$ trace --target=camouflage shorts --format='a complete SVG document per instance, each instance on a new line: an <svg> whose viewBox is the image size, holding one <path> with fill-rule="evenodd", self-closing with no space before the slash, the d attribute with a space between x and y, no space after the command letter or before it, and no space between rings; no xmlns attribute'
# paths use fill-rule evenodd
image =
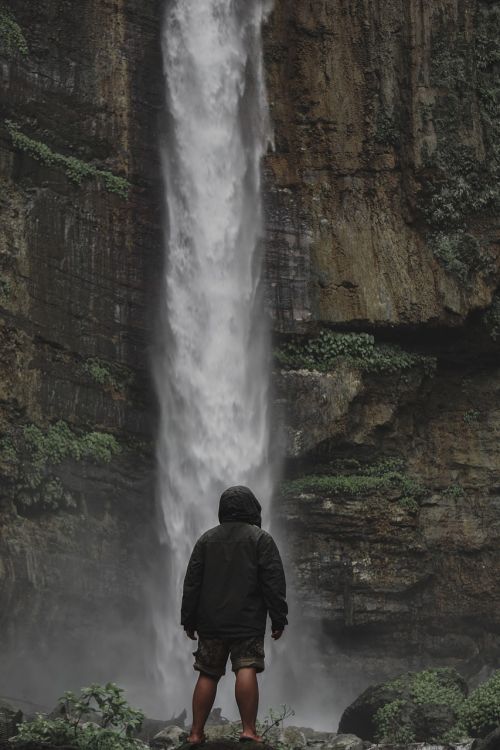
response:
<svg viewBox="0 0 500 750"><path fill-rule="evenodd" d="M224 675L228 656L231 657L232 671L236 672L239 668L254 667L258 673L264 671L264 637L253 637L245 639L230 640L222 639L211 639L199 637L197 650L192 654L195 658L194 669L217 678Z"/></svg>

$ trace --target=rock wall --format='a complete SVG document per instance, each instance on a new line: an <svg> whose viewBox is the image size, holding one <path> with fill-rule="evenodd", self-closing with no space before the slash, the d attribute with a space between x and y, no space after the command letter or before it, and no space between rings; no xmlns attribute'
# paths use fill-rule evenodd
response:
<svg viewBox="0 0 500 750"><path fill-rule="evenodd" d="M284 483L277 510L289 542L291 572L306 611L321 628L332 662L354 689L407 668L436 664L457 665L470 678L497 663L499 652L499 470L497 446L499 369L497 315L499 204L496 183L498 147L498 28L500 3L480 0L319 2L277 2L266 32L266 61L275 150L266 159L269 299L282 352L284 340L295 341L295 355L275 372L277 409L283 423ZM307 347L321 328L355 335L365 331L375 335L375 350L389 347L389 363L375 367L370 353L334 358L329 365ZM417 364L409 366L402 353L435 357L436 369L427 373Z"/></svg>
<svg viewBox="0 0 500 750"><path fill-rule="evenodd" d="M4 33L0 50L0 164L2 231L0 237L0 430L1 434L0 531L0 693L17 694L45 704L68 687L110 678L110 670L119 679L144 674L144 639L152 640L144 597L156 537L154 529L154 399L147 360L153 349L153 314L158 273L162 260L160 220L161 191L157 147L158 115L162 106L161 61L159 47L160 0L90 0L83 2L13 0L6 3L0 29L5 32L5 13L18 24L28 46L27 55L15 44L9 49ZM127 198L113 191L113 174L131 183ZM105 174L87 176L88 164ZM15 143L16 131L31 140Z"/></svg>

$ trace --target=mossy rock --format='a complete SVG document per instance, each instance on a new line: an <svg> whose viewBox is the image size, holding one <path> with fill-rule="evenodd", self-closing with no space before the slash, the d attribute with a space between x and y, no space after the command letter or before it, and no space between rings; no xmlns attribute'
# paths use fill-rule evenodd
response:
<svg viewBox="0 0 500 750"><path fill-rule="evenodd" d="M420 672L408 672L391 681L369 687L343 712L338 729L339 733L352 733L367 741L400 743L438 741L456 725L459 709L468 692L466 682L454 669L431 669Z"/></svg>

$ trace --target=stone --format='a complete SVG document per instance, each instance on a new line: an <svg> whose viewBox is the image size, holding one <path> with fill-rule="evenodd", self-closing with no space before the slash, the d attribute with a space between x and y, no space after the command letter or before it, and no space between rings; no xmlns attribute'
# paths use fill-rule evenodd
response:
<svg viewBox="0 0 500 750"><path fill-rule="evenodd" d="M475 740L472 746L472 750L500 750L500 726L494 730L483 739Z"/></svg>
<svg viewBox="0 0 500 750"><path fill-rule="evenodd" d="M325 750L363 750L363 743L362 739L354 734L344 733L340 733L332 737L324 745Z"/></svg>
<svg viewBox="0 0 500 750"><path fill-rule="evenodd" d="M17 725L23 720L23 714L21 710L15 708L7 702L0 700L0 743L7 743L8 739L16 734L17 730Z"/></svg>
<svg viewBox="0 0 500 750"><path fill-rule="evenodd" d="M152 739L150 743L152 747L163 748L167 749L179 746L184 742L188 735L185 729L175 725L171 725L166 727L155 735Z"/></svg>
<svg viewBox="0 0 500 750"><path fill-rule="evenodd" d="M305 734L298 727L288 726L281 730L278 735L278 741L287 747L299 750L307 746L307 740Z"/></svg>
<svg viewBox="0 0 500 750"><path fill-rule="evenodd" d="M409 672L392 681L372 686L365 690L342 714L339 725L339 733L354 732L364 740L373 742L377 739L376 734L375 715L379 709L395 701L402 701L398 711L398 723L408 729L416 742L434 741L455 725L458 717L456 711L452 707L431 701L431 695L428 703L420 704L413 698L412 685L417 674ZM451 669L436 670L436 680L440 687L454 689L463 696L467 696L467 684L457 672Z"/></svg>

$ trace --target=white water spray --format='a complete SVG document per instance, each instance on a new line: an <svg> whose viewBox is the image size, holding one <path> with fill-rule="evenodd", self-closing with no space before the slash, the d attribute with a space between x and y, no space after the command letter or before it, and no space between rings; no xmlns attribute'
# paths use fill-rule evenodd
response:
<svg viewBox="0 0 500 750"><path fill-rule="evenodd" d="M272 474L268 454L268 339L259 292L261 235L260 162L268 141L268 123L261 50L261 27L268 8L262 0L168 0L163 31L163 53L169 127L161 152L167 202L166 265L160 325L164 342L152 366L160 405L160 426L157 444L158 488L169 555L168 603L156 622L162 652L159 657L169 712L189 705L194 678L190 645L179 625L182 580L193 543L202 532L217 524L218 499L223 490L233 484L249 485L268 509L272 491Z"/></svg>

